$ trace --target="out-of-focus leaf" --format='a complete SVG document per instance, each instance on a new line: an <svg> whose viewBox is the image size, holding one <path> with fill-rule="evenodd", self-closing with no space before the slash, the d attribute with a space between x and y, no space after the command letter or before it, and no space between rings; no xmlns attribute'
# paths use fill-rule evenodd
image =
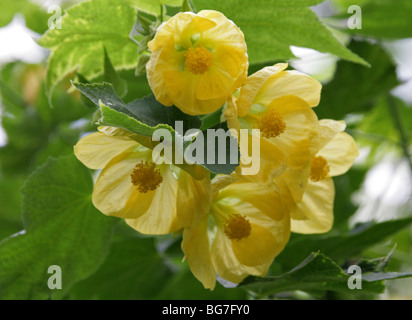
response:
<svg viewBox="0 0 412 320"><path fill-rule="evenodd" d="M161 7L162 5L166 5L175 7L179 7L183 4L183 0L127 0L128 3L139 10L143 11L150 14L155 14L153 15L159 16L161 12Z"/></svg>
<svg viewBox="0 0 412 320"><path fill-rule="evenodd" d="M380 242L404 228L408 226L412 223L412 218L406 218L404 219L387 221L379 223L367 223L356 226L350 233L335 235L294 235L289 242L284 250L275 260L273 268L279 267L283 270L287 270L295 266L312 252L320 251L339 263L343 263L343 260L355 257L364 250Z"/></svg>
<svg viewBox="0 0 412 320"><path fill-rule="evenodd" d="M346 174L339 176L333 178L335 188L334 211L334 229L338 229L342 231L347 231L349 227L348 224L348 219L355 213L358 208L351 200L352 194L361 188L363 182L367 173L367 169L359 167L352 167Z"/></svg>
<svg viewBox="0 0 412 320"><path fill-rule="evenodd" d="M151 238L134 238L117 242L112 245L111 251L107 259L95 274L83 281L77 284L70 293L69 298L74 299L120 299L124 300L137 299L151 299L155 298L173 274L156 250L153 239Z"/></svg>
<svg viewBox="0 0 412 320"><path fill-rule="evenodd" d="M17 236L7 238L0 243L0 298L5 299L36 299L59 298L63 297L73 284L95 272L107 255L110 241L113 220L103 215L94 208L91 201L91 195L93 184L89 171L73 156L56 159L51 159L33 173L26 182L22 190L23 196L22 207L25 231ZM50 290L47 285L49 277L48 268L53 265L61 266L62 273L62 290Z"/></svg>
<svg viewBox="0 0 412 320"><path fill-rule="evenodd" d="M76 71L81 74L87 79L92 79L103 73L104 67L104 53L103 48L105 48L115 69L135 68L138 56L136 44L128 37L135 21L136 11L123 0L93 0L84 2L67 9L61 21L63 28L48 30L39 41L42 46L51 49L51 54L48 62L47 75L47 88L50 95L57 83L71 72Z"/></svg>
<svg viewBox="0 0 412 320"><path fill-rule="evenodd" d="M319 118L330 118L339 120L344 118L347 114L355 112L364 112L372 108L381 95L387 94L393 88L399 84L397 79L395 66L386 52L378 44L371 44L364 42L353 41L349 46L352 51L357 53L363 57L371 64L370 68L353 64L345 61L339 61L336 70L334 79L323 87L320 105L314 109Z"/></svg>
<svg viewBox="0 0 412 320"><path fill-rule="evenodd" d="M187 264L186 264L184 268L178 272L172 277L169 280L161 289L159 293L156 297L156 299L165 300L175 299L180 300L191 300L195 299L206 300L243 300L247 299L247 295L246 291L240 288L226 288L218 283L213 291L205 290L201 283L193 276Z"/></svg>
<svg viewBox="0 0 412 320"><path fill-rule="evenodd" d="M59 156L71 154L73 144L77 141L80 130L79 124L71 125L80 118L90 116L91 110L84 107L80 102L80 95L77 91L70 95L66 93L67 88L57 86L53 96L55 103L54 109L49 106L44 86L45 67L41 65L26 65L19 63L14 63L5 66L1 71L0 90L2 113L2 125L7 137L7 144L0 148L0 165L5 171L20 174L32 169L37 165L40 158L44 160L50 155ZM64 129L70 126L70 130ZM48 154L48 150L53 151Z"/></svg>
<svg viewBox="0 0 412 320"><path fill-rule="evenodd" d="M390 39L408 38L412 36L411 20L412 12L412 2L408 0L335 0L346 12L341 14L337 18L350 17L355 13L346 13L349 7L353 5L358 5L360 8L362 13L361 17L362 21L362 25L361 29L347 29L347 31L353 34L357 34L379 38Z"/></svg>
<svg viewBox="0 0 412 320"><path fill-rule="evenodd" d="M348 286L348 281L351 275L346 274L335 262L320 252L310 254L307 258L296 267L290 271L279 276L274 276L262 278L256 277L248 277L239 285L256 293L260 296L270 295L293 290L309 291L313 290L320 291L332 290L344 293L357 294L363 295L373 293L383 293L385 286L381 280L392 278L389 274L383 274L379 277L370 277L367 279L362 275L362 290L350 290ZM393 275L394 278L398 277L411 276L412 274L408 275L402 275L398 274L397 276Z"/></svg>
<svg viewBox="0 0 412 320"><path fill-rule="evenodd" d="M20 14L24 16L26 23L27 27L36 32L40 34L47 30L47 24L49 17L47 11L42 8L37 4L31 1L27 0L16 0L10 1L2 0L1 4L0 17L0 28L10 23L16 14Z"/></svg>
<svg viewBox="0 0 412 320"><path fill-rule="evenodd" d="M321 52L328 52L347 60L365 65L369 65L366 61L348 49L336 39L324 24L320 22L317 16L309 7L319 4L323 0L267 0L263 1L247 0L194 0L196 10L207 9L219 10L236 24L244 32L248 48L248 53L251 63L265 62L280 59L286 59L294 57L290 49L290 45L315 49Z"/></svg>
<svg viewBox="0 0 412 320"><path fill-rule="evenodd" d="M22 221L20 209L21 201L21 197L20 190L24 182L25 178L23 174L9 174L5 172L0 172L0 241L5 238L19 231L23 228L22 225Z"/></svg>

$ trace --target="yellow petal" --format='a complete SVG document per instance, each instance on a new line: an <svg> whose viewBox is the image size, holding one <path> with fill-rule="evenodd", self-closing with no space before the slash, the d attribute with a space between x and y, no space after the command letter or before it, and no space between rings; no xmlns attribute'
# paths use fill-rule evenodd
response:
<svg viewBox="0 0 412 320"><path fill-rule="evenodd" d="M215 28L210 28L207 30L203 31L203 36L206 41L213 41L242 48L246 48L246 45L244 41L244 36L240 29L230 20L220 12L213 10L202 10L197 15L214 22L216 26Z"/></svg>
<svg viewBox="0 0 412 320"><path fill-rule="evenodd" d="M249 167L253 164L260 164L259 172L254 175L245 175L244 178L250 181L266 184L271 182L274 178L278 176L286 169L287 165L287 159L284 152L280 148L274 144L265 139L260 138L260 153L253 154L252 149L252 135L248 135L248 152L250 159L251 164L246 165L245 155L243 153L241 156L241 165L239 169L243 169L245 167ZM241 139L240 143L245 143L245 141Z"/></svg>
<svg viewBox="0 0 412 320"><path fill-rule="evenodd" d="M177 14L161 25L157 30L154 39L148 42L149 51L154 52L162 49L169 40L171 35L178 44L189 46L190 44L190 37L194 34L203 32L216 26L216 23L210 19L188 12L182 12Z"/></svg>
<svg viewBox="0 0 412 320"><path fill-rule="evenodd" d="M127 137L112 137L100 132L96 132L81 139L74 147L74 152L77 158L85 165L91 169L103 169L109 161L118 155L126 151L134 148L138 146L137 142L132 140Z"/></svg>
<svg viewBox="0 0 412 320"><path fill-rule="evenodd" d="M181 227L177 214L177 203L176 205L178 183L173 173L168 165L160 165L163 181L156 190L153 191L153 199L149 208L141 215L135 219L126 219L126 223L139 232L145 234L167 234L179 230ZM138 205L137 200L135 205Z"/></svg>
<svg viewBox="0 0 412 320"><path fill-rule="evenodd" d="M223 115L227 123L229 129L234 129L237 133L237 138L239 135L240 126L239 122L236 105L236 98L232 95L228 98L226 106L223 112Z"/></svg>
<svg viewBox="0 0 412 320"><path fill-rule="evenodd" d="M323 120L319 120L319 134L315 140L316 148L316 153L320 150L336 136L339 132L343 132L345 130L346 126L345 122L343 121L337 121L329 119L321 119Z"/></svg>
<svg viewBox="0 0 412 320"><path fill-rule="evenodd" d="M241 89L239 98L237 102L238 112L240 117L244 117L248 113L250 108L254 103L256 96L263 85L271 76L276 74L287 68L288 64L284 63L280 63L273 66L266 67L258 71L247 78L247 82Z"/></svg>
<svg viewBox="0 0 412 320"><path fill-rule="evenodd" d="M178 171L178 182L176 203L179 222L182 227L192 226L194 224L198 223L199 220L204 218L209 213L211 198L211 188L210 177L208 176L200 180L196 180L189 174L182 170L176 168L175 171Z"/></svg>
<svg viewBox="0 0 412 320"><path fill-rule="evenodd" d="M231 240L227 238L223 232L217 232L216 236L213 242L211 250L211 254L213 265L217 273L220 277L224 279L235 283L239 283L245 278L249 275L265 275L267 272L265 266L252 268L243 265L239 262L234 253L231 244Z"/></svg>
<svg viewBox="0 0 412 320"><path fill-rule="evenodd" d="M315 143L315 139L319 132L318 121L316 115L306 102L299 98L292 96L285 96L275 100L267 107L268 111L273 110L280 114L286 125L285 131L278 136L266 140L278 147L287 157L288 166L295 168L300 167L305 167L311 159L316 146Z"/></svg>
<svg viewBox="0 0 412 320"><path fill-rule="evenodd" d="M251 267L264 265L268 267L270 266L275 256L283 250L284 244L279 244L278 239L276 239L273 231L255 224L251 223L251 233L247 238L239 240L232 240L232 249L236 257L240 263ZM279 233L282 238L280 239L285 239L281 230Z"/></svg>
<svg viewBox="0 0 412 320"><path fill-rule="evenodd" d="M351 136L344 132L339 132L341 133L336 134L332 140L328 143L319 151L317 155L322 157L326 159L330 168L329 176L335 176L343 174L348 171L351 166L352 166L354 161L359 154L357 146L355 141Z"/></svg>
<svg viewBox="0 0 412 320"><path fill-rule="evenodd" d="M245 59L245 49L244 49L222 44L217 46L213 54L214 57L213 64L209 70L201 77L197 91L196 97L199 99L204 100L221 97L223 92L225 98L236 89L235 85L237 79L245 73L243 66Z"/></svg>
<svg viewBox="0 0 412 320"><path fill-rule="evenodd" d="M307 218L303 220L298 220L292 219L291 226L292 232L307 234L327 233L332 228L334 219L333 212L333 206L335 190L333 182L331 178L330 178L315 182L309 180L303 199L296 207L297 215L303 215ZM291 213L292 217L295 213Z"/></svg>
<svg viewBox="0 0 412 320"><path fill-rule="evenodd" d="M240 181L231 184L220 191L218 197L215 201L226 199L236 199L240 200L231 206L236 209L238 203L247 203L251 205L262 214L266 215L275 220L281 220L284 218L285 210L283 203L281 194L269 186L258 183L244 181Z"/></svg>
<svg viewBox="0 0 412 320"><path fill-rule="evenodd" d="M264 105L268 105L274 100L283 96L290 95L297 96L303 100L311 107L318 106L320 99L321 85L318 81L311 77L294 70L286 70L272 75L264 84L259 91L255 98L254 102Z"/></svg>
<svg viewBox="0 0 412 320"><path fill-rule="evenodd" d="M274 220L261 212L255 207L247 203L239 203L238 205L225 207L232 213L236 213L242 215L250 222L251 228L251 232L249 236L240 240L230 240L224 232L224 226L222 222L218 222L218 226L216 236L212 246L212 259L218 274L223 278L236 283L240 282L248 275L264 276L267 272L273 260L283 249L289 239L290 231L290 219L288 214L284 214L281 220Z"/></svg>
<svg viewBox="0 0 412 320"><path fill-rule="evenodd" d="M275 180L284 184L288 189L293 198L293 201L297 203L301 201L304 193L305 193L307 183L309 179L310 173L310 164L302 167L294 168L289 167L277 178Z"/></svg>
<svg viewBox="0 0 412 320"><path fill-rule="evenodd" d="M163 76L167 91L176 106L185 113L191 115L206 114L215 111L223 105L227 98L228 92L223 96L206 100L201 100L196 98L196 94L201 76L199 75L194 75L187 71L170 70L163 72Z"/></svg>
<svg viewBox="0 0 412 320"><path fill-rule="evenodd" d="M246 48L243 33L229 20L221 13L210 10L200 11L197 15L190 13L179 13L160 26L157 31L154 39L147 44L152 53L146 68L148 81L158 101L167 106L174 104L184 112L191 115L206 114L210 113L221 107L232 92L245 81L248 67ZM195 55L189 60L187 53L193 48L205 50L212 59L206 60L212 64L206 67L192 69L185 64L199 67Z"/></svg>
<svg viewBox="0 0 412 320"><path fill-rule="evenodd" d="M192 273L203 285L207 289L213 290L215 288L216 278L216 274L211 259L209 242L207 230L207 217L206 217L193 227L184 229L183 234L182 249L189 264Z"/></svg>
<svg viewBox="0 0 412 320"><path fill-rule="evenodd" d="M147 161L150 156L151 152L125 152L114 158L107 164L100 174L95 184L92 198L94 206L103 213L110 216L114 216L124 218L135 218L145 213L150 206L154 197L155 191L150 191L146 193L140 193L131 181L131 174L135 166L141 161Z"/></svg>
<svg viewBox="0 0 412 320"><path fill-rule="evenodd" d="M157 100L165 106L169 106L174 105L168 93L164 82L162 69L169 68L174 65L166 63L171 60L170 57L172 57L172 60L176 60L180 57L178 55L173 53L172 51L174 47L174 41L173 36L169 36L168 40L165 44L163 50L152 51L150 59L146 65L146 71L147 79L152 90ZM176 62L177 65L176 68L180 62Z"/></svg>
<svg viewBox="0 0 412 320"><path fill-rule="evenodd" d="M234 86L235 80L226 70L216 66L212 66L209 71L202 76L200 78L198 86L196 93L196 98L202 100L207 100L222 97L222 93L226 93L223 97L225 100L230 93L235 90Z"/></svg>

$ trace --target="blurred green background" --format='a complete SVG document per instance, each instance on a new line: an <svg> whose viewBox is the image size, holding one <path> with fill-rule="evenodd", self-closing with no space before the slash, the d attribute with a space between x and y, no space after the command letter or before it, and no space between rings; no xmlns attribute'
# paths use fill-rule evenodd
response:
<svg viewBox="0 0 412 320"><path fill-rule="evenodd" d="M48 100L45 81L49 51L39 46L36 41L47 29L47 21L55 12L47 12L51 5L59 5L64 9L78 2L72 1L56 1L0 0L0 235L0 287L0 298L131 299L245 299L257 296L253 289L227 288L219 284L214 292L206 291L192 275L186 263L181 263L180 236L144 237L117 220L107 219L96 221L96 238L105 240L98 244L99 253L84 252L85 256L95 255L93 264L81 263L83 256L72 251L65 253L64 260L69 265L80 265L68 284L68 289L56 294L44 293L39 283L47 281L47 273L34 260L61 261L53 246L59 230L42 228L34 213L46 213L35 201L37 187L34 180L47 180L47 172L34 171L50 157L72 155L74 145L82 135L97 129L93 122L95 109L70 86L69 80L81 76L72 73L58 84ZM315 236L293 235L289 244L273 265L271 273L275 275L289 270L301 262L310 252L320 250L344 266L363 259L373 259L386 256L394 248L387 267L389 271L412 272L412 204L412 168L411 147L412 123L412 1L354 1L337 0L323 2L310 8L338 41L369 63L370 67L350 61L353 57L341 59L318 46L305 48L307 42L292 38L284 42L287 51L271 51L271 38L252 37L253 21L245 26L246 39L252 57L249 73L279 61L288 61L292 68L311 75L323 83L321 103L315 110L319 118L330 118L347 121L349 132L358 143L360 154L353 168L345 175L334 179L336 188L335 211L335 227L327 235ZM144 74L136 78L135 69L118 70L117 75L127 83L125 102L151 93ZM386 281L387 287L383 293L362 296L373 299L412 299L412 278ZM292 288L269 298L296 298L350 299L358 297L351 293L331 290L303 292ZM346 9L356 3L362 8L362 29L347 29L347 19L352 16ZM232 19L242 28L242 12L227 8L228 4L215 1L217 10L234 12ZM33 242L19 235L20 243L3 240L22 231L35 234ZM65 170L63 163L49 163L42 171ZM343 251L341 255L335 253L341 247L349 248L349 244L360 249ZM336 247L327 248L324 244L332 239L336 239ZM32 256L25 256L32 246L39 248ZM206 1L194 1L196 8L203 8ZM384 223L391 220L402 221L397 225ZM50 203L50 215L58 213ZM277 35L289 30L273 29ZM75 167L84 174L88 175L87 169ZM269 49L263 51L262 44L266 43ZM94 208L89 208L90 213L97 215ZM101 81L101 76L88 81ZM252 3L247 10L254 12ZM18 268L19 273L7 271ZM71 239L76 239L75 229ZM46 202L54 199L41 198ZM24 184L31 174L32 179ZM381 225L381 229L372 226Z"/></svg>

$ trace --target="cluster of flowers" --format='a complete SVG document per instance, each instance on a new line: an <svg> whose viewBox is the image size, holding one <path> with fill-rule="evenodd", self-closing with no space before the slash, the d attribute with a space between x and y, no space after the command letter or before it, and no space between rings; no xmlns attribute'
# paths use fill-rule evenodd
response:
<svg viewBox="0 0 412 320"><path fill-rule="evenodd" d="M242 162L232 175L218 175L211 180L208 170L199 167L195 176L173 164L155 164L154 159L159 156L150 149L137 142L136 135L123 129L111 127L99 127L99 131L81 139L75 147L75 154L88 168L102 170L95 184L92 201L102 213L122 218L133 228L144 234L166 234L183 230L182 249L193 273L206 288L214 289L217 276L238 284L248 275L265 276L275 257L285 248L291 233L324 233L331 229L333 222L334 185L331 177L345 173L351 166L358 153L355 141L344 132L345 124L341 121L319 120L312 108L319 104L321 87L318 81L299 72L286 70L288 64L275 64L247 77L248 59L244 35L236 25L219 12L206 10L195 14L186 12L177 14L159 27L153 40L148 44L151 54L147 67L147 78L157 100L166 106L175 105L186 114L195 115L209 114L224 105L223 115L229 127L237 132L241 129L252 129L249 135L258 134L260 141L260 171L255 175L241 176Z"/></svg>

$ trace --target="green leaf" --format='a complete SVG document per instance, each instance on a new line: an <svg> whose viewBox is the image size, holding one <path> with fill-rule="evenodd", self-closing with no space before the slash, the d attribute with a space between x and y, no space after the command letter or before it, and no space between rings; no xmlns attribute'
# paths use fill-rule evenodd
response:
<svg viewBox="0 0 412 320"><path fill-rule="evenodd" d="M0 209L0 241L5 238L21 230L22 228L22 221L21 214L20 210L21 198L20 190L23 184L25 179L24 175L20 173L16 174L12 174L2 171L0 173Z"/></svg>
<svg viewBox="0 0 412 320"><path fill-rule="evenodd" d="M202 122L202 127L200 128L202 131L212 127L219 124L221 122L222 116L223 107L220 108L212 113L207 115L201 116Z"/></svg>
<svg viewBox="0 0 412 320"><path fill-rule="evenodd" d="M183 113L176 106L165 107L156 100L153 95L148 96L141 99L137 99L127 104L118 96L114 90L112 85L107 83L84 84L78 83L72 83L77 88L93 102L100 107L101 117L98 122L100 125L111 126L125 129L140 136L151 138L154 132L159 129L167 129L171 134L172 141L175 141L175 121L182 121L183 125L183 130L178 130L179 139L190 129L197 129L202 126L202 122L198 116L190 116ZM216 156L215 163L207 163L206 158L201 165L213 173L222 173L229 174L235 170L239 162L230 164L230 152L229 143L236 143L231 135L227 135L225 139L227 148L226 149L225 160L219 163L218 152L215 152ZM207 157L208 151L208 141L213 141L208 139L210 132L204 131L204 156ZM228 132L227 124L220 124L211 129L221 129ZM184 143L184 149L186 150L194 140ZM145 144L145 139L138 142ZM215 143L215 148L218 149L218 143ZM182 167L188 169L187 164Z"/></svg>
<svg viewBox="0 0 412 320"><path fill-rule="evenodd" d="M399 0L395 1L391 0L356 0L334 0L346 11L338 16L338 18L350 18L355 13L347 13L348 8L353 5L357 5L361 8L362 16L362 29L348 29L346 30L352 34L356 34L384 39L396 39L412 37L412 27L411 29L410 24L412 13L412 2L409 0Z"/></svg>
<svg viewBox="0 0 412 320"><path fill-rule="evenodd" d="M386 52L377 44L372 44L365 42L354 41L350 44L349 48L369 61L371 65L370 69L343 61L338 61L334 79L323 87L320 105L314 109L318 116L322 118L343 119L346 114L354 112L363 112L371 109L381 95L388 93L390 90L399 84L396 74L396 67Z"/></svg>
<svg viewBox="0 0 412 320"><path fill-rule="evenodd" d="M106 49L104 49L104 72L103 81L111 83L116 91L118 92L120 97L124 97L127 93L128 90L126 81L123 80L118 74L114 68L107 53Z"/></svg>
<svg viewBox="0 0 412 320"><path fill-rule="evenodd" d="M226 288L217 282L215 289L213 291L205 290L203 286L194 276L191 272L187 264L186 263L184 268L170 278L168 282L161 287L155 299L164 300L240 300L247 300L247 292L239 288Z"/></svg>
<svg viewBox="0 0 412 320"><path fill-rule="evenodd" d="M379 223L367 223L359 225L353 229L350 233L344 233L335 236L329 235L296 235L290 240L285 249L275 260L273 267L281 266L283 271L289 269L296 265L306 257L311 252L320 251L338 262L342 263L346 259L355 257L364 250L382 241L387 237L394 234L412 223L412 218L406 218L404 219L387 221Z"/></svg>
<svg viewBox="0 0 412 320"><path fill-rule="evenodd" d="M77 83L73 83L76 88L85 95L100 108L102 116L98 124L122 128L142 136L151 137L154 131L161 128L169 130L174 138L175 130L175 121L183 121L183 132L177 132L182 135L187 130L191 128L200 128L202 123L199 117L186 115L174 106L170 107L165 107L156 100L153 95L148 96L141 99L137 99L127 104L117 95L111 84L105 83L85 84Z"/></svg>
<svg viewBox="0 0 412 320"><path fill-rule="evenodd" d="M63 28L48 30L39 41L41 46L51 49L51 54L49 58L46 81L49 97L57 83L70 73L76 71L89 80L97 77L104 72L104 48L106 49L111 62L116 70L122 69L135 68L137 63L137 46L128 36L133 26L137 12L124 1L120 0L90 0L67 9L61 21Z"/></svg>
<svg viewBox="0 0 412 320"><path fill-rule="evenodd" d="M245 35L250 63L265 62L280 59L286 59L294 57L290 49L290 45L315 49L321 52L327 52L349 61L367 65L366 61L350 51L336 39L324 24L320 22L317 16L309 7L321 3L323 0L267 0L263 1L247 0L195 0L194 4L197 10L206 9L213 9L223 13L237 25L241 28Z"/></svg>
<svg viewBox="0 0 412 320"><path fill-rule="evenodd" d="M160 16L161 12L161 7L162 5L166 5L176 7L180 7L182 4L183 0L127 0L128 3L139 10L143 11L147 13L157 15L155 16Z"/></svg>
<svg viewBox="0 0 412 320"><path fill-rule="evenodd" d="M50 155L59 156L73 153L73 145L78 138L79 129L68 128L71 122L87 115L88 110L79 103L78 97L67 95L66 88L58 86L53 95L53 100L57 103L53 109L49 107L44 88L44 65L24 65L17 62L6 66L1 70L0 85L0 94L3 110L1 117L2 126L7 136L7 144L0 148L0 160L2 169L10 173L15 172L19 174L33 170L36 166L39 153L46 158ZM55 146L59 145L59 148L50 148L50 144Z"/></svg>
<svg viewBox="0 0 412 320"><path fill-rule="evenodd" d="M47 30L47 25L49 17L46 11L42 7L31 1L27 0L15 0L11 1L1 1L0 20L0 27L3 27L11 22L14 16L18 13L24 16L27 27L36 32L40 34Z"/></svg>
<svg viewBox="0 0 412 320"><path fill-rule="evenodd" d="M154 243L153 238L132 238L134 239L123 240L113 244L109 256L105 262L94 275L76 285L70 293L69 297L72 299L141 299L154 299L159 292L159 288L165 284L173 274L171 270L165 263L156 250Z"/></svg>
<svg viewBox="0 0 412 320"><path fill-rule="evenodd" d="M87 277L94 272L104 260L108 252L113 222L112 218L106 217L93 207L91 200L93 184L89 171L73 156L56 159L50 159L30 176L22 190L23 195L22 206L25 230L18 235L8 238L0 243L0 299L33 299L62 298L74 283ZM62 273L62 290L50 290L47 285L48 278L52 275L47 273L50 265L57 265L61 267Z"/></svg>
<svg viewBox="0 0 412 320"><path fill-rule="evenodd" d="M236 138L233 137L230 132L226 122L220 123L203 131L204 143L204 162L203 166L213 173L217 173L230 174L234 172L240 161L240 155L239 146ZM215 134L215 129L217 134L219 131L227 133L225 137L225 152L222 162L221 160L219 164L219 147L221 143L223 143L220 139L216 139ZM207 158L212 149L212 145L210 143L214 144L215 163L213 164L208 162ZM232 145L236 148L236 152L233 156L236 160L234 163L230 163L232 150L231 145Z"/></svg>
<svg viewBox="0 0 412 320"><path fill-rule="evenodd" d="M298 290L309 291L313 290L320 291L325 291L329 290L358 295L373 294L382 293L385 288L383 280L390 279L394 279L412 276L412 273L380 273L362 274L362 289L349 289L348 282L351 276L346 273L332 260L323 254L318 252L312 253L305 260L292 270L280 276L272 276L263 278L255 277L248 277L239 285L256 293L260 296L270 295L288 291Z"/></svg>

